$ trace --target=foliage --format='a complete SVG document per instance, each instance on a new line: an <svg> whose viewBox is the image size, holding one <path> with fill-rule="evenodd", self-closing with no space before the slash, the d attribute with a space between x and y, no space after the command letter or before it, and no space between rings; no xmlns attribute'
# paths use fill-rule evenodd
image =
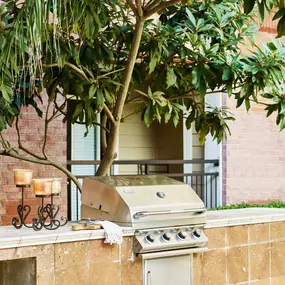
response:
<svg viewBox="0 0 285 285"><path fill-rule="evenodd" d="M193 2L173 0L166 1L154 0L146 1L88 0L71 0L23 1L7 0L0 8L1 19L0 24L0 132L13 122L20 112L22 105L33 106L40 117L44 113L40 106L42 90L45 88L53 109L51 117L46 117L46 127L51 120L61 113L64 121L69 120L73 123L85 124L87 128L100 125L109 135L108 148L103 159L110 162L115 156L115 146L114 142L117 138L124 104L134 104L137 113L141 113L143 122L149 127L154 121L165 123L172 121L175 126L184 118L189 129L193 124L200 135L200 142L203 144L208 133L220 143L229 131L228 122L235 119L224 107L220 109L207 103L207 94L222 93L235 96L238 106L244 105L248 111L251 105L251 101L258 102L258 94L274 100L273 104L265 103L269 114L277 112L277 122L283 130L285 123L285 103L283 99L284 51L283 43L272 42L248 56L242 56L240 48L246 37L251 38L258 28L249 13L253 8L255 1L245 0L244 4L245 14L241 10L240 1ZM270 10L277 3L260 0L257 5L262 19L264 10ZM108 117L108 124L102 125L97 121L98 113ZM70 113L66 112L67 100L75 100L75 107ZM159 19L150 17L159 12ZM276 17L283 14L281 9ZM7 142L3 138L4 147Z"/></svg>
<svg viewBox="0 0 285 285"><path fill-rule="evenodd" d="M285 3L284 1L274 0L244 0L244 12L247 13L251 13L254 9L256 6L258 9L259 20L261 23L264 21L265 13L270 13L271 11L275 11L275 14L272 19L273 21L278 19L277 30L278 37L285 35Z"/></svg>
<svg viewBox="0 0 285 285"><path fill-rule="evenodd" d="M283 201L270 201L266 204L250 204L243 202L239 204L234 204L226 206L222 206L214 208L209 209L212 210L226 210L235 209L252 208L285 208L285 202Z"/></svg>

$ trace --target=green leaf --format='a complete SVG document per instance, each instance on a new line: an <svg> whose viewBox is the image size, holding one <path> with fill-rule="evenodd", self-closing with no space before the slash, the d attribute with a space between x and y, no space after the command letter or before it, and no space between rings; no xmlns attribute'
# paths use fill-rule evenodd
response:
<svg viewBox="0 0 285 285"><path fill-rule="evenodd" d="M187 8L186 11L188 18L194 27L196 27L196 20L192 13L191 13L190 9Z"/></svg>
<svg viewBox="0 0 285 285"><path fill-rule="evenodd" d="M225 67L223 71L222 80L225 81L229 80L231 76L231 69L229 67Z"/></svg>
<svg viewBox="0 0 285 285"><path fill-rule="evenodd" d="M179 113L176 111L175 110L173 117L173 123L176 128L179 122Z"/></svg>
<svg viewBox="0 0 285 285"><path fill-rule="evenodd" d="M246 109L248 112L251 106L250 101L248 98L245 98L245 103Z"/></svg>
<svg viewBox="0 0 285 285"><path fill-rule="evenodd" d="M177 76L176 76L173 68L169 67L167 67L167 75L166 79L167 89L172 86L176 84L177 78Z"/></svg>
<svg viewBox="0 0 285 285"><path fill-rule="evenodd" d="M96 95L97 101L96 99L96 104L97 110L101 111L103 109L105 100L102 92L100 89L97 89Z"/></svg>
<svg viewBox="0 0 285 285"><path fill-rule="evenodd" d="M244 0L244 12L247 14L251 12L252 11L255 4L255 0Z"/></svg>
<svg viewBox="0 0 285 285"><path fill-rule="evenodd" d="M164 121L166 125L169 121L171 117L171 112L166 112L164 115L165 120L164 118Z"/></svg>
<svg viewBox="0 0 285 285"><path fill-rule="evenodd" d="M236 108L239 108L243 103L245 98L243 97L239 98L237 100Z"/></svg>
<svg viewBox="0 0 285 285"><path fill-rule="evenodd" d="M109 93L107 89L104 89L105 98L107 103L110 104L114 103L113 102L113 98L110 93Z"/></svg>
<svg viewBox="0 0 285 285"><path fill-rule="evenodd" d="M5 129L6 129L6 121L4 117L0 116L0 132Z"/></svg>
<svg viewBox="0 0 285 285"><path fill-rule="evenodd" d="M92 99L94 97L97 90L97 85L98 84L95 83L91 84L91 85L89 89L89 92L88 99Z"/></svg>
<svg viewBox="0 0 285 285"><path fill-rule="evenodd" d="M193 110L190 114L186 120L186 128L189 130L190 129L195 118L195 111Z"/></svg>
<svg viewBox="0 0 285 285"><path fill-rule="evenodd" d="M79 102L81 103L77 104L75 110L72 115L72 121L74 124L81 113L82 113L83 109L83 102Z"/></svg>
<svg viewBox="0 0 285 285"><path fill-rule="evenodd" d="M270 99L274 98L274 95L273 95L269 93L262 93L261 96L265 98Z"/></svg>
<svg viewBox="0 0 285 285"><path fill-rule="evenodd" d="M276 12L276 13L272 19L272 21L273 21L285 15L285 8L284 7L280 9Z"/></svg>
<svg viewBox="0 0 285 285"><path fill-rule="evenodd" d="M278 35L277 37L281 37L281 36L285 35L285 16L281 16L283 17L279 20L277 27L277 31Z"/></svg>
<svg viewBox="0 0 285 285"><path fill-rule="evenodd" d="M154 112L153 114L153 109L150 103L149 103L144 113L144 121L146 126L149 127L151 124L153 120L153 118Z"/></svg>
<svg viewBox="0 0 285 285"><path fill-rule="evenodd" d="M280 122L280 131L282 131L285 127L285 117L283 116Z"/></svg>

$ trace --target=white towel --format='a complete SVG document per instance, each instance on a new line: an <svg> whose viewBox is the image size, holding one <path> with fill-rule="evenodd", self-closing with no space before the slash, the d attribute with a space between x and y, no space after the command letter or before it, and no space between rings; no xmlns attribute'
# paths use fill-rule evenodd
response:
<svg viewBox="0 0 285 285"><path fill-rule="evenodd" d="M103 221L97 220L93 223L100 225L105 231L105 241L103 242L112 244L114 243L118 244L122 244L123 240L123 237L122 228L116 224L112 222L108 221Z"/></svg>

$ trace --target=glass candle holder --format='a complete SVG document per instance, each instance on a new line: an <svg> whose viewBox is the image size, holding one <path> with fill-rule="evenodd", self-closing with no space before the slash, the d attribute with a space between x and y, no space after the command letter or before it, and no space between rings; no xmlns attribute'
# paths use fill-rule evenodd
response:
<svg viewBox="0 0 285 285"><path fill-rule="evenodd" d="M61 182L62 178L54 178L52 182L52 194L59 194L61 191Z"/></svg>
<svg viewBox="0 0 285 285"><path fill-rule="evenodd" d="M52 194L52 183L53 179L51 178L45 178L43 179L33 179L34 185L34 191L35 195L40 196L48 196Z"/></svg>
<svg viewBox="0 0 285 285"><path fill-rule="evenodd" d="M15 169L13 170L14 174L14 184L19 185L30 185L32 182L33 172L32 170L24 169Z"/></svg>

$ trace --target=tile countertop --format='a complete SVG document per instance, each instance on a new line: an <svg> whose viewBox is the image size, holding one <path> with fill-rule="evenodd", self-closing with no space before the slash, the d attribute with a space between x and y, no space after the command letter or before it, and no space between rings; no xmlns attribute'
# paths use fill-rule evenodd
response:
<svg viewBox="0 0 285 285"><path fill-rule="evenodd" d="M104 230L93 230L71 231L71 223L67 223L69 224L54 231L51 231L44 229L38 232L31 229L23 228L19 230L16 229L12 226L6 226L0 227L0 249L48 244L78 241L100 239L104 239ZM211 211L207 212L207 221L206 228L212 228L219 227L240 225L281 221L285 221L285 209L263 208L250 208L246 209L229 210ZM132 236L135 231L131 228L123 228L123 236Z"/></svg>
<svg viewBox="0 0 285 285"><path fill-rule="evenodd" d="M35 231L24 227L20 229L16 229L12 226L6 226L0 227L0 249L7 248L11 248L27 246L31 246L48 244L78 241L100 239L104 239L104 230L101 229L97 230L88 230L72 231L71 228L72 223L68 223L67 225L59 228L55 230L49 230L43 229L39 231ZM123 236L132 236L134 233L134 229L125 227L123 229Z"/></svg>
<svg viewBox="0 0 285 285"><path fill-rule="evenodd" d="M230 226L251 224L272 222L285 221L285 209L279 208L247 208L243 209L224 210L214 211L207 211L207 221L206 228L212 228Z"/></svg>

